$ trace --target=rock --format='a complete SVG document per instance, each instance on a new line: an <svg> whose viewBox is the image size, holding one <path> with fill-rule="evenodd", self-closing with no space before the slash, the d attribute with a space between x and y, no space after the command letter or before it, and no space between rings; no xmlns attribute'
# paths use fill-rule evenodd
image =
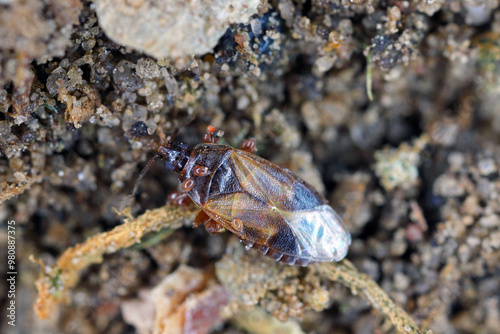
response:
<svg viewBox="0 0 500 334"><path fill-rule="evenodd" d="M171 0L158 2L149 0L128 1L124 0L96 0L95 3L99 24L107 35L116 42L122 45L132 47L158 58L175 58L192 55L198 55L211 52L231 23L247 23L251 15L256 13L260 0L231 0L227 1L215 0L197 0L189 1Z"/></svg>

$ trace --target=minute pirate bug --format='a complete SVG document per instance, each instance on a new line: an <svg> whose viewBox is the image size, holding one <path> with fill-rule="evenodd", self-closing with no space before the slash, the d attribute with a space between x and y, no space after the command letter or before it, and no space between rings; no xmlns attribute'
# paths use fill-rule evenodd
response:
<svg viewBox="0 0 500 334"><path fill-rule="evenodd" d="M187 144L173 142L176 132L166 144L159 147L158 152L148 163L140 175L133 192L135 194L140 180L154 161L159 158L163 159L167 170L178 172L181 192L169 195L169 201L178 205L188 204L190 200L200 207L200 211L192 223L194 229L203 223L208 232L213 235L228 230L234 234L250 248L255 248L263 254L290 265L304 266L318 262L340 261L346 256L351 240L350 234L340 218L321 195L311 186L290 171L279 166L254 154L257 142L253 139L244 140L239 149L217 143L223 132L210 125L203 137L203 142L190 149Z"/></svg>

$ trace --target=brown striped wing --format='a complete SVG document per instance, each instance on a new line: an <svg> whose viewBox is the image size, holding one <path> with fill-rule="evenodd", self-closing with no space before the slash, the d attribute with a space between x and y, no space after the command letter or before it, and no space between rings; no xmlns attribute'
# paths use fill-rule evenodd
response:
<svg viewBox="0 0 500 334"><path fill-rule="evenodd" d="M287 255L314 261L338 261L344 257L350 242L350 235L339 217L316 191L292 173L268 161L250 153L239 150L233 150L225 164L226 169L230 168L234 174L227 190L219 188L211 194L203 209L213 218L244 240L263 245ZM243 222L243 231L237 231L232 227L230 222L237 218ZM217 172L212 182L217 181Z"/></svg>

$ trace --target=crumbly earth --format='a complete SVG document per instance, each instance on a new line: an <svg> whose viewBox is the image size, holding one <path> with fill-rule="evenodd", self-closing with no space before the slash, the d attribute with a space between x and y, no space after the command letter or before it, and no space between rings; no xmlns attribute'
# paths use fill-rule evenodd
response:
<svg viewBox="0 0 500 334"><path fill-rule="evenodd" d="M40 267L28 259L32 255L52 264L67 248L121 223L116 211L128 197L141 170L163 139L194 116L175 139L194 145L200 142L206 125L212 124L226 133L220 142L236 146L250 135L258 140L258 154L295 172L322 192L345 221L354 239L347 258L361 271L371 276L420 325L437 333L500 333L500 146L500 12L498 0L381 1L375 0L262 0L246 24L232 22L210 51L189 51L155 59L146 47L134 48L151 35L145 28L140 42L123 45L107 36L90 0L4 1L0 3L0 244L7 249L7 220L16 222L17 304L17 332L128 333L136 328L123 319L122 304L138 298L140 290L151 290L182 265L207 271L217 269L217 278L240 304L258 306L280 319L294 318L305 332L371 333L392 331L382 317L365 300L336 285L329 284L312 269L285 267L266 273L266 261L257 253L250 262L263 261L262 271L247 270L248 261L238 270L230 270L240 254L230 234L211 236L202 229L182 228L167 238L137 249L127 249L105 257L103 264L84 271L68 305L61 307L48 321L35 318L32 308L36 296L33 284ZM178 188L176 175L168 174L158 161L144 178L131 206L134 215L164 205L167 195ZM161 35L185 36L186 50L197 50L198 38L212 32L180 25L180 30ZM215 331L234 334L241 326L229 308L225 325ZM136 15L143 6L154 6L154 0L126 1ZM3 310L8 304L6 285L0 284L0 304ZM7 264L4 256L0 262L0 279L6 280ZM12 329L2 316L0 332L9 333ZM127 39L140 37L125 29L120 31ZM248 277L253 276L251 291L244 287ZM127 14L117 10L114 19ZM226 17L231 14L211 12Z"/></svg>

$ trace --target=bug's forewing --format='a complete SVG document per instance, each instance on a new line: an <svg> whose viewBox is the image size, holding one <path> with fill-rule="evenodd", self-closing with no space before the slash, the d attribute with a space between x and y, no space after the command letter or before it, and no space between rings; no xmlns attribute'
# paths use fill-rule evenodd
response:
<svg viewBox="0 0 500 334"><path fill-rule="evenodd" d="M311 210L291 213L284 211L280 212L288 223L297 239L300 247L300 256L306 258L314 259L318 261L340 261L347 255L348 248L351 243L351 236L341 219L329 205L323 205Z"/></svg>
<svg viewBox="0 0 500 334"><path fill-rule="evenodd" d="M248 241L266 246L280 251L288 255L296 256L298 251L297 239L289 225L279 212L271 209L271 206L255 198L247 193L236 193L218 196L208 201L204 207L208 215L223 225L227 229L241 238ZM240 219L243 223L243 230L239 231L235 230L230 223L235 218ZM214 214L218 215L215 218Z"/></svg>
<svg viewBox="0 0 500 334"><path fill-rule="evenodd" d="M293 174L266 160L247 152L239 150L234 150L229 158L233 168L234 173L244 192L221 195L211 198L206 205L206 209L221 216L222 220L226 220L225 225L233 219L238 218L244 222L244 231L232 231L231 226L225 227L247 240L271 247L287 255L310 259L312 261L338 261L344 257L351 240L349 233L338 216L318 193L303 181Z"/></svg>

